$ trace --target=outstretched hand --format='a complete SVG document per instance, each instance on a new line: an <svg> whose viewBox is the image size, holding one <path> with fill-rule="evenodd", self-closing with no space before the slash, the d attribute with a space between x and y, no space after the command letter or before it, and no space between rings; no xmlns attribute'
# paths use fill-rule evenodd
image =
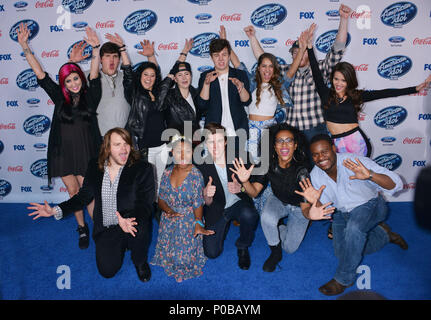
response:
<svg viewBox="0 0 431 320"><path fill-rule="evenodd" d="M84 37L85 42L86 42L93 47L100 45L100 42L96 32L90 27L86 27L85 32L86 30L86 37Z"/></svg>
<svg viewBox="0 0 431 320"><path fill-rule="evenodd" d="M117 210L116 213L116 214L118 218L119 225L121 228L125 233L129 233L134 237L135 237L135 233L137 233L137 231L135 227L138 223L134 220L136 220L136 218L123 218Z"/></svg>
<svg viewBox="0 0 431 320"><path fill-rule="evenodd" d="M70 55L70 61L76 63L77 63L84 60L90 56L89 54L84 55L84 51L86 46L86 43L83 39L83 41L76 43L72 48Z"/></svg>
<svg viewBox="0 0 431 320"><path fill-rule="evenodd" d="M348 169L352 171L353 171L354 175L349 177L351 181L352 180L358 179L359 180L365 180L369 178L370 174L370 170L365 167L359 160L360 159L356 158L355 159L357 163L356 163L350 159L346 159L343 161L343 165Z"/></svg>
<svg viewBox="0 0 431 320"><path fill-rule="evenodd" d="M25 46L27 44L30 33L29 28L28 30L27 24L21 23L19 26L16 31L17 31L18 42L21 46Z"/></svg>
<svg viewBox="0 0 431 320"><path fill-rule="evenodd" d="M28 203L32 206L27 207L27 209L34 210L36 210L27 215L29 216L36 216L32 219L35 220L41 217L50 217L54 215L55 214L55 210L48 204L46 200L45 200L43 205L36 203Z"/></svg>
<svg viewBox="0 0 431 320"><path fill-rule="evenodd" d="M419 92L425 89L426 88L428 88L430 83L431 83L431 75L427 77L424 82L419 85L416 87L416 91Z"/></svg>
<svg viewBox="0 0 431 320"><path fill-rule="evenodd" d="M124 41L123 40L118 33L114 33L114 35L107 33L106 35L105 33L105 38L109 41L115 44L119 47L122 47L124 45Z"/></svg>
<svg viewBox="0 0 431 320"><path fill-rule="evenodd" d="M251 175L251 173L254 167L254 164L249 167L251 168L247 169L246 168L242 159L240 158L239 157L239 161L236 157L234 161L233 160L233 165L235 169L229 168L229 169L237 175L241 183L244 183L248 181Z"/></svg>
<svg viewBox="0 0 431 320"><path fill-rule="evenodd" d="M207 230L197 223L195 225L193 236L195 237L200 234L208 236L211 235L215 234L215 231L211 230Z"/></svg>
<svg viewBox="0 0 431 320"><path fill-rule="evenodd" d="M299 182L299 184L303 192L295 190L295 193L302 196L310 203L314 204L319 200L321 195L323 191L326 187L327 186L323 185L317 190L313 187L309 178L306 178Z"/></svg>
<svg viewBox="0 0 431 320"><path fill-rule="evenodd" d="M309 219L312 220L320 220L327 219L325 220L331 219L331 214L335 211L335 207L327 208L327 207L333 203L329 202L319 207L316 206L316 202L315 204L314 202L309 211Z"/></svg>
<svg viewBox="0 0 431 320"><path fill-rule="evenodd" d="M142 49L142 51L138 51L138 54L140 54L147 57L151 57L154 56L155 52L154 47L154 41L152 42L149 41L151 40L144 40L140 42Z"/></svg>

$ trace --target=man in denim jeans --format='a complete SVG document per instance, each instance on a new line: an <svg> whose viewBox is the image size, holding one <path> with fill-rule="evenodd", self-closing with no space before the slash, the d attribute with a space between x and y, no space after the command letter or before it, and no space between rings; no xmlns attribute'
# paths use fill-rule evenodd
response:
<svg viewBox="0 0 431 320"><path fill-rule="evenodd" d="M324 188L320 198L321 203L332 201L337 210L333 215L334 250L339 262L336 272L332 280L320 287L319 291L326 295L338 295L355 282L356 270L365 254L376 252L389 242L399 245L403 249L407 249L407 244L401 236L391 231L387 225L377 225L386 219L387 211L385 200L379 195L380 191L392 195L403 188L403 183L397 174L377 164L368 158L346 153L336 153L332 140L328 135L318 135L312 138L310 148L312 157L316 165L310 173L312 185L308 183L302 185L303 193L301 193L308 201L314 202L320 188Z"/></svg>

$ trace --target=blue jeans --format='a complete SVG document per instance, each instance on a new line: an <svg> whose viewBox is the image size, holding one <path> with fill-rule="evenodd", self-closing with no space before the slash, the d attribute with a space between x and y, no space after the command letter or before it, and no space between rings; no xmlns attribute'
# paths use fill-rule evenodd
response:
<svg viewBox="0 0 431 320"><path fill-rule="evenodd" d="M264 234L269 246L277 246L281 239L282 248L288 253L292 253L296 251L301 243L305 235L309 221L309 220L304 217L300 207L294 206L289 204L285 205L274 195L270 195L266 201L261 217L261 223ZM286 225L277 226L280 219L286 217L288 217Z"/></svg>
<svg viewBox="0 0 431 320"><path fill-rule="evenodd" d="M385 230L377 224L386 219L387 213L387 207L385 201L382 196L370 200L366 203L355 208L350 213L337 211L333 215L333 242L335 254L339 262L334 278L339 283L346 286L352 284L356 276L356 271L364 255L378 251L389 242L389 237Z"/></svg>

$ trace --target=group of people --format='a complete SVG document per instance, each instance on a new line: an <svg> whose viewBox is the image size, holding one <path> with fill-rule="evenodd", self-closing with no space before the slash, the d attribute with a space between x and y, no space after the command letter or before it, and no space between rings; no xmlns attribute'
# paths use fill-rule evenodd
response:
<svg viewBox="0 0 431 320"><path fill-rule="evenodd" d="M351 64L341 61L345 47L350 8L341 4L339 29L334 44L323 60L317 62L313 49L314 24L302 32L291 48L292 64L281 67L273 54L263 52L252 25L244 29L258 62L255 75L250 73L231 48L224 27L220 27L220 38L212 40L209 49L214 68L200 74L198 89L192 86L192 68L185 60L194 43L188 39L168 75L163 80L155 55L153 42L143 40L140 54L148 58L133 70L127 48L119 34L106 34L107 42L101 46L96 33L88 26L84 41L93 47L90 71L86 76L77 63L83 59L84 42L73 47L70 60L60 68L58 85L44 72L28 45L28 28L22 23L18 30L18 41L41 86L55 103L48 145L48 178L61 177L71 198L56 206L31 203L29 216L61 218L73 212L78 223L79 248L88 248L90 234L82 212L85 205L94 223L93 238L95 242L97 267L102 277L113 277L121 267L125 251L129 249L140 280L147 281L151 278L148 255L150 222L154 212L161 211L155 255L150 260L151 264L160 266L178 282L202 275L206 261L222 254L227 232L232 221L239 225L239 237L236 241L239 268L249 270L251 260L248 248L252 245L259 219L270 250L269 256L263 264L263 271L273 272L282 258L282 252L293 253L298 249L312 220L332 220L331 236L339 263L334 277L318 289L325 295L338 295L354 283L357 268L365 254L377 251L390 241L407 250L407 243L385 223L387 208L381 193L394 194L403 188L398 174L379 166L370 159L371 147L368 137L359 127L358 114L364 102L418 92L430 84L431 76L416 87L370 91L359 90L355 70ZM203 139L184 134L184 124L190 125ZM165 129L176 129L169 142L164 139ZM173 164L166 166L171 153ZM201 152L196 152L196 145L203 146ZM245 131L246 143L241 137Z"/></svg>

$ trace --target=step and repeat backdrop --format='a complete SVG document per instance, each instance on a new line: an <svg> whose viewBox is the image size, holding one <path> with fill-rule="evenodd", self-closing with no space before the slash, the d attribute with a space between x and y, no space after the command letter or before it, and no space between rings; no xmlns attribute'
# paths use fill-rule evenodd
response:
<svg viewBox="0 0 431 320"><path fill-rule="evenodd" d="M59 67L66 61L73 45L84 38L86 25L95 29L103 43L106 33L117 33L124 39L133 63L137 64L147 58L138 54L141 40L147 39L154 41L158 61L165 76L180 53L186 39L193 38L194 45L187 58L193 68L193 83L196 87L200 72L212 66L208 47L210 40L219 37L220 24L226 27L228 40L241 60L252 70L256 68L256 61L243 28L252 24L263 49L275 54L281 64L288 64L292 61L289 49L300 33L314 21L318 26L315 36L315 49L319 59L323 58L335 39L340 19L338 11L341 2L334 0L162 0L52 0L24 1L0 0L0 202L48 201L57 203L68 198L67 191L60 178L54 179L52 187L47 184L47 144L53 110L53 102L37 84L35 75L29 67L18 43L16 29L22 21L30 28L30 47L46 71L56 80ZM378 1L346 0L342 3L352 8L348 30L348 42L343 60L351 63L356 67L360 88L367 89L399 88L420 84L431 72L431 0L400 1L386 0ZM380 164L400 174L405 182L404 190L389 201L412 201L416 177L421 168L431 163L431 102L428 90L418 94L375 101L366 104L360 116L360 125L370 138L374 149L371 157ZM90 64L88 59L80 64L83 69L88 71ZM84 50L91 54L91 45Z"/></svg>

